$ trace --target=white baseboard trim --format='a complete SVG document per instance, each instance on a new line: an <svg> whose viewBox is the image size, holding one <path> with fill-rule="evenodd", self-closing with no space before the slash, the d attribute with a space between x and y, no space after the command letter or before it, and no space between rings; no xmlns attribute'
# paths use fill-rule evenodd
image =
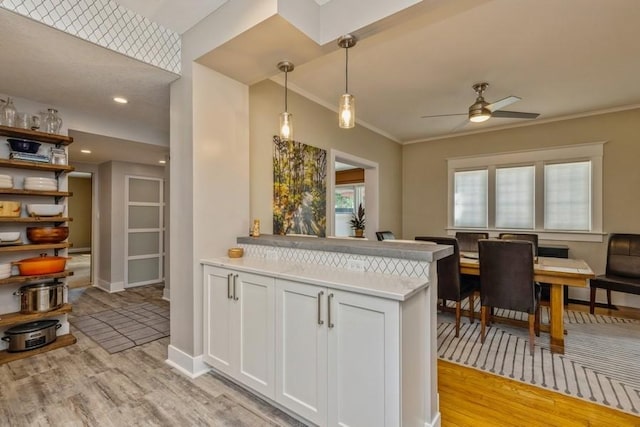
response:
<svg viewBox="0 0 640 427"><path fill-rule="evenodd" d="M121 292L125 290L123 282L116 282L112 283L101 279L98 279L97 283L93 285L95 287L106 292L110 293L114 293Z"/></svg>
<svg viewBox="0 0 640 427"><path fill-rule="evenodd" d="M176 347L169 345L168 348L168 357L165 363L176 369L181 373L193 379L209 372L212 369L204 363L202 355L194 357L189 355Z"/></svg>
<svg viewBox="0 0 640 427"><path fill-rule="evenodd" d="M163 294L162 299L170 302L170 288L168 288L165 284L165 286L163 289Z"/></svg>
<svg viewBox="0 0 640 427"><path fill-rule="evenodd" d="M91 247L84 247L82 248L72 248L68 249L69 254L70 253L91 252Z"/></svg>
<svg viewBox="0 0 640 427"><path fill-rule="evenodd" d="M440 427L441 425L441 415L439 411L438 411L433 419L431 423L425 423L425 427Z"/></svg>

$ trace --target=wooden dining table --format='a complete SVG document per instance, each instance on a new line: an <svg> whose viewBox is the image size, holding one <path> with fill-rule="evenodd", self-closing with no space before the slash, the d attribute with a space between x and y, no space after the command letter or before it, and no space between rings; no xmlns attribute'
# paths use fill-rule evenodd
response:
<svg viewBox="0 0 640 427"><path fill-rule="evenodd" d="M534 265L534 280L537 282L550 284L550 324L549 328L550 336L550 347L552 352L564 354L565 343L564 318L564 300L563 286L588 287L590 278L595 278L594 272L584 260L543 257L538 257ZM480 275L480 266L477 257L477 253L461 253L460 270L462 274L475 275Z"/></svg>

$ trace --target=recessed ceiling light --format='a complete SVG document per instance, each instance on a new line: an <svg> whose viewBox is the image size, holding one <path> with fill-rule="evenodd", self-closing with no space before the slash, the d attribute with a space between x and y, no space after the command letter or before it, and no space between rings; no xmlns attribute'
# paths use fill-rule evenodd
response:
<svg viewBox="0 0 640 427"><path fill-rule="evenodd" d="M81 152L82 153L87 154L91 154L91 150L86 149L82 149Z"/></svg>
<svg viewBox="0 0 640 427"><path fill-rule="evenodd" d="M128 103L128 100L126 98L120 97L114 97L113 100L117 103L124 104Z"/></svg>
<svg viewBox="0 0 640 427"><path fill-rule="evenodd" d="M162 164L166 164L166 160L159 160L159 163Z"/></svg>

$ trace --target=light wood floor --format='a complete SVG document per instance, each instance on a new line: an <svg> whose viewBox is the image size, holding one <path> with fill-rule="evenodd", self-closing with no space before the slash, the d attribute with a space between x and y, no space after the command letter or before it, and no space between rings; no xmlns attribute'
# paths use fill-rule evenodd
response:
<svg viewBox="0 0 640 427"><path fill-rule="evenodd" d="M111 355L78 331L73 331L79 340L77 344L27 359L0 366L0 426L122 426L126 425L189 426L198 425L252 427L259 425L301 426L297 421L218 376L204 375L192 381L166 365L168 338ZM640 418L587 402L447 362L439 361L439 393L443 427L464 426L640 426ZM110 295L94 288L72 289L69 296L76 316L150 300L158 304L169 304L161 300L162 288L158 286L148 286ZM264 422L229 420L229 407L221 408L213 405L222 395L268 421Z"/></svg>

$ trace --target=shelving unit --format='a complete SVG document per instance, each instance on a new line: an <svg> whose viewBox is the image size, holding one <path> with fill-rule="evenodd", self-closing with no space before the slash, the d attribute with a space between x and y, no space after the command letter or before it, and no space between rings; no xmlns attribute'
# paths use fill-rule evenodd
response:
<svg viewBox="0 0 640 427"><path fill-rule="evenodd" d="M58 148L69 145L73 142L73 138L67 136L43 133L43 132L0 126L0 136L27 139L54 145ZM0 159L0 168L40 171L54 174L57 181L62 175L74 170L73 166L11 159ZM0 327L39 320L67 314L73 310L71 304L66 303L57 309L48 312L25 314L19 312L11 313L0 313ZM0 364L24 358L73 344L78 340L71 334L59 336L54 342L38 349L12 353L5 351L0 351ZM28 252L45 253L52 250L56 256L60 250L68 249L72 244L66 242L51 244L21 244L0 246L0 254L6 254ZM67 270L58 273L30 276L13 276L0 280L0 288L48 280L58 281L74 274ZM56 204L60 203L64 198L71 197L73 193L66 191L38 191L10 188L12 189L0 189L0 195L53 198ZM71 221L70 217L57 216L59 217L0 217L0 224L36 225L44 223L58 225Z"/></svg>

